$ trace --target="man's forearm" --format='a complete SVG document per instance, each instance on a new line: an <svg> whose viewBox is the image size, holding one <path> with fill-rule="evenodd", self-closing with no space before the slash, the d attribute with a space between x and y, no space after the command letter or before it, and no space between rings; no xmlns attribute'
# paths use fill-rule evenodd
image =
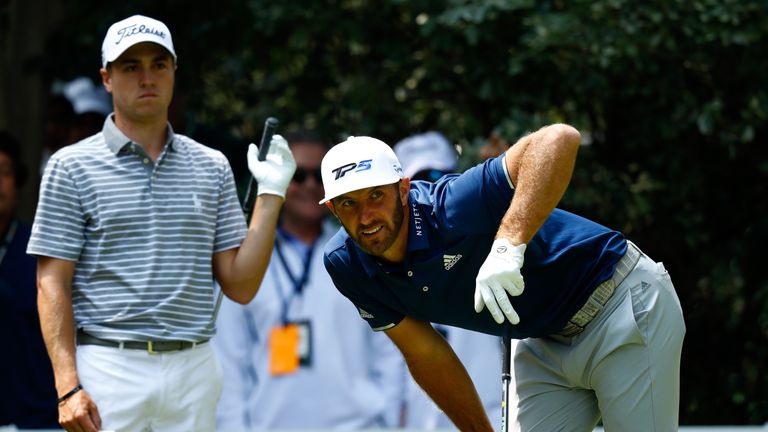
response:
<svg viewBox="0 0 768 432"><path fill-rule="evenodd" d="M461 431L491 431L492 428L471 379L460 361L447 341L427 322L405 317L400 323L385 331L402 353L413 377Z"/></svg>
<svg viewBox="0 0 768 432"><path fill-rule="evenodd" d="M463 366L451 349L429 358L406 359L410 372L416 381L451 420L460 431L492 431L493 429L471 379Z"/></svg>
<svg viewBox="0 0 768 432"><path fill-rule="evenodd" d="M523 138L506 153L505 160L515 187L515 194L510 206L503 218L496 238L508 238L513 244L528 243L549 216L564 194L572 175L580 140L579 132L567 125L558 124L545 127L534 133Z"/></svg>
<svg viewBox="0 0 768 432"><path fill-rule="evenodd" d="M214 269L218 280L225 294L232 300L245 305L256 295L270 260L275 239L275 233L283 198L277 195L258 195L245 239L239 248L230 254L221 254L218 258L214 256ZM222 260L221 257L229 257Z"/></svg>
<svg viewBox="0 0 768 432"><path fill-rule="evenodd" d="M55 383L58 395L62 395L74 388L79 382L76 369L75 352L75 328L70 289L50 281L40 280L38 288L38 309L42 333L55 375Z"/></svg>

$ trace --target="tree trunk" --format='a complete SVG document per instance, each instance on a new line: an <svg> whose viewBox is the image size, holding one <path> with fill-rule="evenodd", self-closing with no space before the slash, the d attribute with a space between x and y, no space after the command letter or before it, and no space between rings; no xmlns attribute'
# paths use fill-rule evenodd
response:
<svg viewBox="0 0 768 432"><path fill-rule="evenodd" d="M39 169L44 129L44 115L46 99L49 90L40 67L44 58L46 40L62 19L64 10L63 3L53 0L24 1L20 0L0 0L0 129L6 129L21 142L23 159L29 170L28 182L20 189L20 200L19 215L24 220L30 223L34 214L39 183Z"/></svg>

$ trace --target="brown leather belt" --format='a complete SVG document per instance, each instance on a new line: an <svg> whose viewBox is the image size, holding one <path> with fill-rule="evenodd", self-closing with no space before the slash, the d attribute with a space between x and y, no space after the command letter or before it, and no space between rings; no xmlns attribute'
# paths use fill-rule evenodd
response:
<svg viewBox="0 0 768 432"><path fill-rule="evenodd" d="M633 243L627 242L627 251L617 264L613 274L610 279L603 282L597 286L586 302L583 307L572 316L562 330L556 333L558 336L571 337L581 333L585 328L597 315L603 308L614 292L616 288L627 276L634 268L639 260L642 253Z"/></svg>
<svg viewBox="0 0 768 432"><path fill-rule="evenodd" d="M178 351L189 349L207 342L207 340L200 342L178 341L114 341L98 338L78 329L76 341L78 345L94 345L110 347L140 350L144 350L152 354L158 353Z"/></svg>

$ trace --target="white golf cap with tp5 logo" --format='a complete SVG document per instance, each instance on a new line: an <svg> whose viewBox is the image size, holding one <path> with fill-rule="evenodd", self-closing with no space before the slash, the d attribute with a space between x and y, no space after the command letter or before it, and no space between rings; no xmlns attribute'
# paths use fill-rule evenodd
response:
<svg viewBox="0 0 768 432"><path fill-rule="evenodd" d="M324 199L318 203L322 204L348 192L367 188L395 183L403 178L403 172L400 163L392 149L385 143L375 138L363 136L352 136L345 141L336 145L329 150L323 159L321 165L321 171L325 195Z"/></svg>
<svg viewBox="0 0 768 432"><path fill-rule="evenodd" d="M133 45L144 42L152 42L162 46L171 54L176 63L177 57L174 48L171 34L167 26L163 23L155 19L140 15L135 15L110 25L102 45L102 65L105 69L107 64L114 61L124 52Z"/></svg>

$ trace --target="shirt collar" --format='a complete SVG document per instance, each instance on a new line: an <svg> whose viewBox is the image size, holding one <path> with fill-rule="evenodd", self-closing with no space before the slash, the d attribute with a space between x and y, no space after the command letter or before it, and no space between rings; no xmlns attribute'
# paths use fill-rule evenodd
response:
<svg viewBox="0 0 768 432"><path fill-rule="evenodd" d="M103 131L105 141L109 149L116 155L126 146L133 142L114 124L113 115L109 115L105 120ZM178 140L175 139L175 134L169 122L167 125L166 147L170 145L170 150L178 150Z"/></svg>

